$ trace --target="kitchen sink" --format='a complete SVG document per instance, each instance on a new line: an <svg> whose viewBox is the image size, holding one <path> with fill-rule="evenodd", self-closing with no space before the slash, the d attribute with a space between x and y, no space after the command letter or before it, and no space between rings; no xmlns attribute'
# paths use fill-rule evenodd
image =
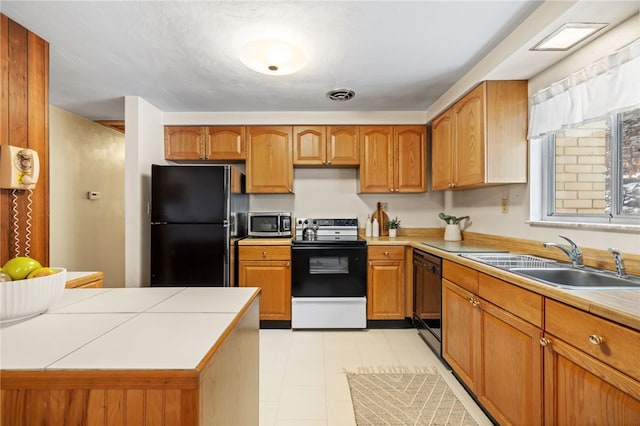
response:
<svg viewBox="0 0 640 426"><path fill-rule="evenodd" d="M473 254L462 254L461 256L492 266L503 269L510 270L513 268L532 268L545 267L548 265L555 265L556 261L535 256L523 254L497 253L487 254L481 254L475 253Z"/></svg>
<svg viewBox="0 0 640 426"><path fill-rule="evenodd" d="M589 269L579 269L568 266L563 267L529 268L511 268L510 272L526 276L560 288L587 289L605 288L609 289L618 288L636 288L640 289L640 279L637 277L627 277L623 278L603 272Z"/></svg>
<svg viewBox="0 0 640 426"><path fill-rule="evenodd" d="M626 289L633 288L640 289L640 276L630 276L622 278L617 276L611 272L588 267L582 268L575 268L569 264L558 262L550 259L524 254L498 253L487 254L462 254L461 256L495 267L536 280L542 283L564 289Z"/></svg>

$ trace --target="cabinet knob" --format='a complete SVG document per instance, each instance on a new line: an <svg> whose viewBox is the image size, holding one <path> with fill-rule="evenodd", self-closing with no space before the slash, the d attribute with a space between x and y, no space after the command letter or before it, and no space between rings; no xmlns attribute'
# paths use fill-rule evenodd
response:
<svg viewBox="0 0 640 426"><path fill-rule="evenodd" d="M290 266L290 262L288 261L287 260L286 267L289 267Z"/></svg>
<svg viewBox="0 0 640 426"><path fill-rule="evenodd" d="M604 338L600 336L594 334L589 336L589 342L594 345L599 345L603 343L604 342Z"/></svg>
<svg viewBox="0 0 640 426"><path fill-rule="evenodd" d="M541 337L539 341L540 345L544 347L548 346L551 343L550 340L544 337Z"/></svg>
<svg viewBox="0 0 640 426"><path fill-rule="evenodd" d="M389 256L389 252L387 251L385 251L384 254L385 256Z"/></svg>
<svg viewBox="0 0 640 426"><path fill-rule="evenodd" d="M327 164L327 161L324 161L323 159L322 163L323 165Z"/></svg>
<svg viewBox="0 0 640 426"><path fill-rule="evenodd" d="M289 188L289 193L293 193L293 189L291 188Z"/></svg>
<svg viewBox="0 0 640 426"><path fill-rule="evenodd" d="M265 251L262 252L262 256L264 259L267 255L267 252Z"/></svg>
<svg viewBox="0 0 640 426"><path fill-rule="evenodd" d="M330 160L326 162L328 165L331 165L331 161Z"/></svg>
<svg viewBox="0 0 640 426"><path fill-rule="evenodd" d="M479 305L479 301L476 299L472 297L471 297L467 300L473 305L471 306L478 307Z"/></svg>

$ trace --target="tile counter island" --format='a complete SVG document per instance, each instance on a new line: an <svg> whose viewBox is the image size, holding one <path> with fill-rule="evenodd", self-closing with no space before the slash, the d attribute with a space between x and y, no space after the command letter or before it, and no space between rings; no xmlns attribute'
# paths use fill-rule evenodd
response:
<svg viewBox="0 0 640 426"><path fill-rule="evenodd" d="M0 424L18 426L38 424L47 425L165 425L169 426L238 425L258 425L259 385L259 288L169 288L66 289L62 300L46 313L25 321L2 324L0 331L0 373L1 405Z"/></svg>

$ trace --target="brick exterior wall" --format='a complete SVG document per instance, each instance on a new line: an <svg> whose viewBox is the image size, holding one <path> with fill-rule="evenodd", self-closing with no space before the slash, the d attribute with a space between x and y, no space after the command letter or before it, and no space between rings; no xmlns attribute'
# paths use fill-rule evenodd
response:
<svg viewBox="0 0 640 426"><path fill-rule="evenodd" d="M575 129L570 129L556 134L556 176L555 211L559 214L605 214L607 204L605 200L609 198L607 192L609 175L607 166L608 162L607 137L606 121L597 121Z"/></svg>

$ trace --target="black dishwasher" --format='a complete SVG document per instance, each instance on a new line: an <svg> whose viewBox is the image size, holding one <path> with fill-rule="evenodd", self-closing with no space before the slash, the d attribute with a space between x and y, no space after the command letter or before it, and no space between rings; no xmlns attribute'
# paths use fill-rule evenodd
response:
<svg viewBox="0 0 640 426"><path fill-rule="evenodd" d="M441 270L442 261L439 257L414 249L413 254L413 288L414 292L413 307L413 323L420 335L430 348L440 357L442 352L441 335L441 297L442 293Z"/></svg>

